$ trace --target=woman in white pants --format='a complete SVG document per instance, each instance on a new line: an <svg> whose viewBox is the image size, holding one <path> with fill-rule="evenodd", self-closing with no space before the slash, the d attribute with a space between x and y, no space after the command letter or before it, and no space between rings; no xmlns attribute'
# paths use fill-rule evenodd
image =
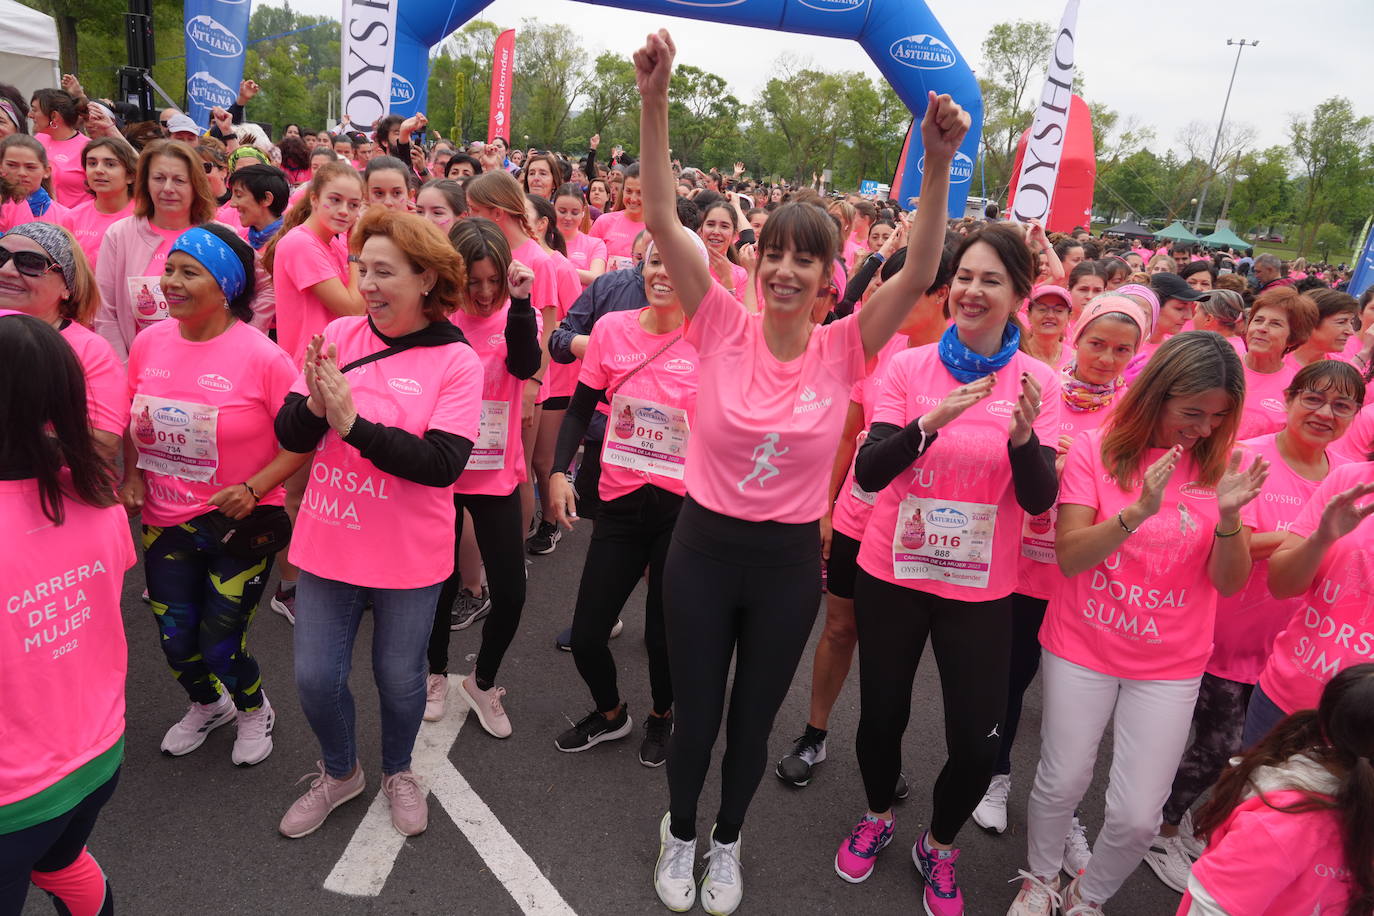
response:
<svg viewBox="0 0 1374 916"><path fill-rule="evenodd" d="M1041 756L1028 808L1029 867L1008 916L1048 916L1058 901L1065 835L1075 808L1090 783L1098 746L1109 719L1114 719L1114 750L1103 826L1086 869L1070 883L1062 898L1064 916L1102 916L1102 906L1139 864L1161 819L1159 811L1186 743L1200 679L1210 655L1217 594L1233 594L1244 585L1251 569L1247 538L1254 523L1241 511L1259 492L1268 469L1262 458L1241 472L1239 454L1231 454L1244 392L1244 370L1233 348L1216 333L1195 331L1177 334L1160 347L1103 427L1079 435L1071 446L1061 480L1056 555L1067 580L1050 602L1042 629L1044 696Z"/></svg>

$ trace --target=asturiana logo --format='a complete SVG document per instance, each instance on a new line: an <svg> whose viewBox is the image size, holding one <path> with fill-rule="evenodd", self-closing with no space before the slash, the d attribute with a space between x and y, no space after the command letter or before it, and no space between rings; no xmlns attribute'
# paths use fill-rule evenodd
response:
<svg viewBox="0 0 1374 916"><path fill-rule="evenodd" d="M1193 481L1180 486L1179 490L1180 494L1196 499L1216 499L1216 492L1214 488L1196 481Z"/></svg>
<svg viewBox="0 0 1374 916"><path fill-rule="evenodd" d="M227 86L206 71L198 71L187 80L187 92L190 99L206 108L212 108L216 106L227 108L233 104L237 94Z"/></svg>
<svg viewBox="0 0 1374 916"><path fill-rule="evenodd" d="M220 391L230 391L233 387L232 383L225 377L221 375L212 373L208 373L200 376L197 381L200 386L209 390Z"/></svg>
<svg viewBox="0 0 1374 916"><path fill-rule="evenodd" d="M679 358L675 358L665 362L663 368L667 371L679 374L686 374L694 371L695 367L691 361Z"/></svg>
<svg viewBox="0 0 1374 916"><path fill-rule="evenodd" d="M415 97L415 90L413 84L403 76L393 73L391 85L391 106L401 105L411 102Z"/></svg>
<svg viewBox="0 0 1374 916"><path fill-rule="evenodd" d="M651 407L644 407L637 410L635 413L636 418L645 423L653 425L666 426L669 422L669 417L661 411Z"/></svg>
<svg viewBox="0 0 1374 916"><path fill-rule="evenodd" d="M822 12L847 12L862 8L867 0L800 0L802 5Z"/></svg>
<svg viewBox="0 0 1374 916"><path fill-rule="evenodd" d="M974 165L970 157L961 152L956 151L950 166L950 184L957 184L966 183L972 180ZM923 154L919 159L917 165L918 172L924 175L925 158Z"/></svg>
<svg viewBox="0 0 1374 916"><path fill-rule="evenodd" d="M154 412L154 416L157 421L166 425L179 427L188 425L190 418L186 412L178 408L168 406L160 408Z"/></svg>
<svg viewBox="0 0 1374 916"><path fill-rule="evenodd" d="M956 509L949 507L940 507L927 514L927 523L936 527L952 529L965 527L969 521L968 516Z"/></svg>
<svg viewBox="0 0 1374 916"><path fill-rule="evenodd" d="M411 395L418 395L422 393L423 389L419 382L413 379L405 378L393 378L388 381L389 386L400 393Z"/></svg>
<svg viewBox="0 0 1374 916"><path fill-rule="evenodd" d="M1011 417L1015 408L1015 404L1008 400L1003 399L990 402L985 406L988 412L1001 417Z"/></svg>
<svg viewBox="0 0 1374 916"><path fill-rule="evenodd" d="M897 40L890 46L889 55L900 64L917 69L936 70L952 67L957 61L957 55L949 46L939 39L927 34L919 34L904 37Z"/></svg>
<svg viewBox="0 0 1374 916"><path fill-rule="evenodd" d="M244 51L243 43L231 30L210 16L202 14L188 20L185 27L186 34L196 48L205 53L222 58L233 58L241 56Z"/></svg>

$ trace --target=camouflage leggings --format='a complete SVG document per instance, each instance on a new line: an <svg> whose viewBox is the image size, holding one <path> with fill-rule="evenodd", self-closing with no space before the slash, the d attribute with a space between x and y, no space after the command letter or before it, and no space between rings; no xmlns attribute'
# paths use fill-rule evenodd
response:
<svg viewBox="0 0 1374 916"><path fill-rule="evenodd" d="M1193 737L1179 764L1169 798L1163 808L1163 823L1177 826L1193 803L1215 782L1230 758L1240 751L1246 709L1254 685L1203 674L1192 721Z"/></svg>

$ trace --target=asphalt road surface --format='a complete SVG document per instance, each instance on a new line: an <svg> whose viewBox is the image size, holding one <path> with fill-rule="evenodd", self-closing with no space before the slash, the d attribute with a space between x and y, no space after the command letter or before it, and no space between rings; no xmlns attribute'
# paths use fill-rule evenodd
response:
<svg viewBox="0 0 1374 916"><path fill-rule="evenodd" d="M432 789L428 832L407 840L392 830L380 794L378 714L370 673L370 624L365 622L356 648L353 686L358 705L361 761L369 780L366 794L336 810L319 832L297 841L280 837L275 825L302 789L295 780L314 769L319 749L296 700L292 674L291 626L264 606L250 630L250 646L261 662L265 687L277 712L274 753L262 764L244 770L230 764L233 726L215 731L203 747L180 759L160 754L161 734L182 714L187 700L164 663L150 610L139 598L144 585L140 565L127 577L123 606L130 646L127 753L118 790L104 811L89 846L110 877L121 914L432 914L638 916L666 913L651 887L659 820L668 805L665 773L638 763L639 725L648 705L641 588L628 603L623 634L612 643L621 671L620 689L637 723L634 736L574 755L557 752L553 738L592 706L569 654L555 650L552 637L569 622L589 529L567 535L553 555L533 558L522 628L499 674L515 734L504 742L492 738L452 704L444 722L424 725L416 749L415 770ZM927 823L931 785L943 761L943 724L934 664L928 656L918 677L903 758L912 796L897 806L897 835L865 884L848 885L833 873L834 850L866 807L853 750L858 701L856 667L832 717L827 759L808 788L796 790L766 773L743 829L744 900L740 914L920 914L919 880L908 851ZM1016 754L1009 829L1003 836L987 835L970 822L961 834L960 878L970 916L1006 913L1025 854L1025 806L1038 750L1039 683L1029 692ZM1143 864L1106 908L1112 916L1171 916L1180 902ZM774 761L805 724L812 653L808 649L770 741ZM1100 821L1111 742L1109 732L1084 807L1091 839ZM453 671L469 671L481 624L452 637ZM700 807L704 837L716 805L722 737ZM33 891L23 916L52 913L44 895Z"/></svg>

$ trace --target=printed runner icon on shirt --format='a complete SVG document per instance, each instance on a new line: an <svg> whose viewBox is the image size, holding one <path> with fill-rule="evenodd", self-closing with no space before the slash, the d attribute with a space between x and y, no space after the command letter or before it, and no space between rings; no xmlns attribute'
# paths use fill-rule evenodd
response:
<svg viewBox="0 0 1374 916"><path fill-rule="evenodd" d="M769 461L773 457L779 457L786 454L790 451L790 447L777 448L777 444L780 438L780 433L771 432L764 435L762 442L754 448L751 458L755 463L753 470L743 479L737 483L738 489L743 492L746 484L757 479L760 489L764 486L766 481L780 474L779 470Z"/></svg>
<svg viewBox="0 0 1374 916"><path fill-rule="evenodd" d="M136 327L141 331L160 321L169 317L168 305L160 285L160 277L156 276L126 277L130 298L134 303Z"/></svg>

